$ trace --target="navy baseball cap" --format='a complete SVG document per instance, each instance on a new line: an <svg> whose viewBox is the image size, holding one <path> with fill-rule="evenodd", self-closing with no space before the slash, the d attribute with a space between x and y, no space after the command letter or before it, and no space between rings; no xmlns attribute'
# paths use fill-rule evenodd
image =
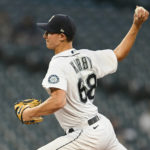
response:
<svg viewBox="0 0 150 150"><path fill-rule="evenodd" d="M53 15L49 20L48 23L37 23L37 26L46 31L50 33L64 33L68 38L68 39L72 40L74 38L76 30L76 27L72 18L69 16L62 14L55 14L57 15Z"/></svg>

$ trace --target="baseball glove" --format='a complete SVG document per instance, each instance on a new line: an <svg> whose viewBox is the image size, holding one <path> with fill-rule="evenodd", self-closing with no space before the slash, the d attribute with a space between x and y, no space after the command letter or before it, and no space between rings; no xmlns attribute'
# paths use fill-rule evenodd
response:
<svg viewBox="0 0 150 150"><path fill-rule="evenodd" d="M25 100L20 101L16 103L15 103L14 107L16 114L18 118L23 124L27 124L27 125L31 124L35 124L43 121L43 118L41 117L34 117L33 120L29 121L23 121L22 115L24 110L28 108L31 108L39 105L40 103L41 105L41 101L40 101L36 99L27 99Z"/></svg>

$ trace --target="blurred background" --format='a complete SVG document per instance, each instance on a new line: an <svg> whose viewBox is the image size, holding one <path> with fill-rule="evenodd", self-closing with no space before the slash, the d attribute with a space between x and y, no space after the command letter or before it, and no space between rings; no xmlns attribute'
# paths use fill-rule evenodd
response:
<svg viewBox="0 0 150 150"><path fill-rule="evenodd" d="M38 125L27 126L20 123L15 115L13 108L15 101L28 98L35 98L45 100L48 96L48 95L41 85L43 79L47 70L48 64L54 53L45 47L45 42L42 37L43 32L36 28L35 22L47 22L53 14L62 13L70 15L75 20L77 27L77 33L74 44L75 49L86 48L94 50L101 49L114 49L120 42L128 31L132 23L134 11L136 5L141 5L150 10L150 0L29 0L0 0L0 121L0 150L35 150L51 141L59 136L64 135L64 133L53 115L45 117L45 121ZM150 150L150 71L150 51L149 47L150 41L150 18L143 26L139 33L134 46L129 56L119 64L117 72L113 75L109 75L98 81L98 87L96 92L95 103L99 107L99 111L108 117L112 121L114 128L119 140L130 150Z"/></svg>

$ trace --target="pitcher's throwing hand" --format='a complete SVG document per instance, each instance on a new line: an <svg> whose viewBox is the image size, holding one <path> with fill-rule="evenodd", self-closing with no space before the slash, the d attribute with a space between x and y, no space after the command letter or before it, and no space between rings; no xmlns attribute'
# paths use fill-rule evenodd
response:
<svg viewBox="0 0 150 150"><path fill-rule="evenodd" d="M144 8L140 6L136 6L134 17L134 24L138 25L139 26L147 20L149 16L149 12Z"/></svg>

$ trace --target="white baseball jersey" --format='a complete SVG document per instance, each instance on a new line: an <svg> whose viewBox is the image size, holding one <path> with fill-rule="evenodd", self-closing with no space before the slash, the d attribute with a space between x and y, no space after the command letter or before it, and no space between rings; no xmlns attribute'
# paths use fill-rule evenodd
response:
<svg viewBox="0 0 150 150"><path fill-rule="evenodd" d="M43 87L49 91L50 88L58 88L66 91L66 95L67 101L66 105L61 109L56 112L55 115L61 126L65 131L70 128L80 126L84 121L97 115L98 113L98 109L93 103L95 93L95 89L97 84L97 79L101 78L106 75L115 72L117 68L117 60L116 56L113 51L108 49L106 50L102 50L92 51L85 49L78 50L70 49L55 55L50 62L48 70L46 75L42 83Z"/></svg>

